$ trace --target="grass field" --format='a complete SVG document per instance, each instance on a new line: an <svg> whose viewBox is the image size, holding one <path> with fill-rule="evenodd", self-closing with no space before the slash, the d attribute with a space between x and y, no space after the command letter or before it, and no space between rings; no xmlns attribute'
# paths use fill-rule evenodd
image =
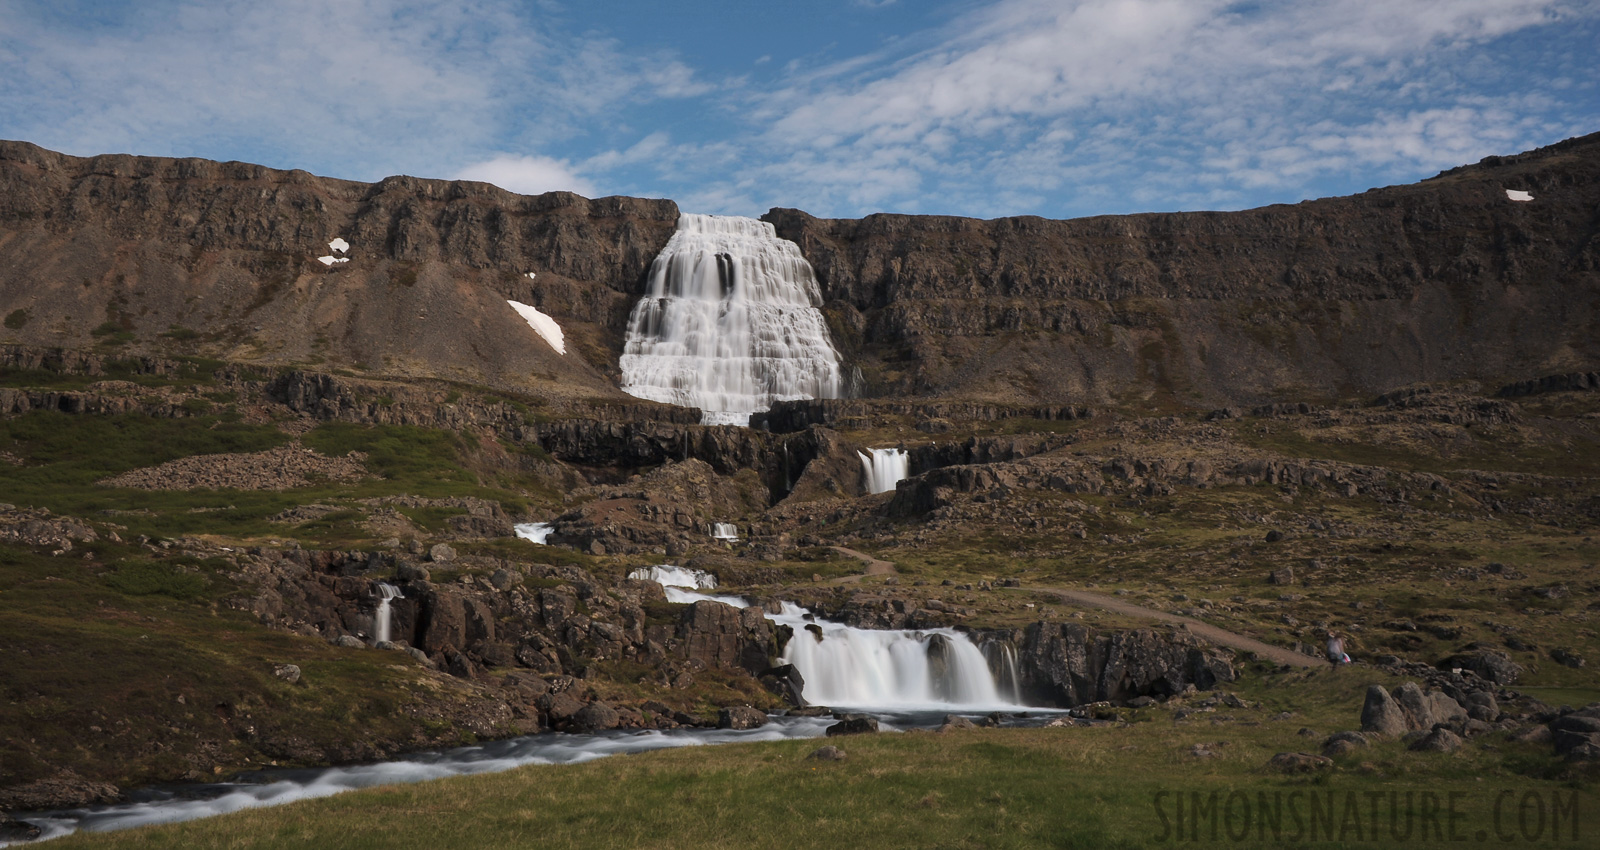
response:
<svg viewBox="0 0 1600 850"><path fill-rule="evenodd" d="M188 823L64 839L60 848L594 848L1116 848L1209 845L1248 847L1462 846L1583 847L1600 835L1600 797L1593 773L1551 764L1545 746L1513 743L1497 733L1451 755L1411 753L1397 741L1381 742L1313 775L1283 775L1264 766L1279 751L1315 751L1326 733L1353 726L1368 672L1346 669L1259 676L1239 691L1251 708L1206 712L1175 722L1171 706L1127 712L1128 725L1097 728L978 729L940 734L921 732L832 739L848 756L840 763L805 758L824 741L806 740L662 751L568 766L535 766L498 774L382 788ZM1197 743L1216 755L1193 756Z"/></svg>

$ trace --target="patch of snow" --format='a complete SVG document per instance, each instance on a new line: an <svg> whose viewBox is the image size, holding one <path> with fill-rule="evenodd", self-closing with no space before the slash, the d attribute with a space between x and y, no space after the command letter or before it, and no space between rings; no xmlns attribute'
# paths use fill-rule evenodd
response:
<svg viewBox="0 0 1600 850"><path fill-rule="evenodd" d="M531 306L515 301L508 300L508 304L548 343L560 354L565 354L564 334L558 323L551 317Z"/></svg>
<svg viewBox="0 0 1600 850"><path fill-rule="evenodd" d="M349 262L349 258L341 257L335 257L330 255L317 258L319 262L321 262L325 265L330 267L336 264Z"/></svg>
<svg viewBox="0 0 1600 850"><path fill-rule="evenodd" d="M350 246L343 238L337 237L328 244L331 251L337 254L343 254L348 253Z"/></svg>
<svg viewBox="0 0 1600 850"><path fill-rule="evenodd" d="M531 272L526 273L526 277L531 280L536 279L536 273Z"/></svg>
<svg viewBox="0 0 1600 850"><path fill-rule="evenodd" d="M1526 202L1534 200L1533 196L1528 191L1508 189L1504 191L1509 200L1519 202Z"/></svg>

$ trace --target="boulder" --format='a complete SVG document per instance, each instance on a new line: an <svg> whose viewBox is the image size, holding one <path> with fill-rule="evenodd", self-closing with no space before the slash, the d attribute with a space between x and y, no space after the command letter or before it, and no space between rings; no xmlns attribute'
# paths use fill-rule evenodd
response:
<svg viewBox="0 0 1600 850"><path fill-rule="evenodd" d="M821 747L813 751L807 758L816 760L827 761L841 761L845 759L846 755L844 751L836 747L830 745Z"/></svg>
<svg viewBox="0 0 1600 850"><path fill-rule="evenodd" d="M942 733L952 731L977 728L972 721L965 717L958 715L946 715L942 724L937 731Z"/></svg>
<svg viewBox="0 0 1600 850"><path fill-rule="evenodd" d="M724 707L719 709L717 726L721 729L741 730L758 728L765 725L768 721L768 715L764 712L749 705Z"/></svg>
<svg viewBox="0 0 1600 850"><path fill-rule="evenodd" d="M585 705L571 716L567 726L568 731L579 733L588 733L617 728L620 718L618 711L604 702L597 701Z"/></svg>
<svg viewBox="0 0 1600 850"><path fill-rule="evenodd" d="M429 557L431 561L438 563L442 563L454 561L457 557L457 553L449 544L440 543L432 546L429 550Z"/></svg>
<svg viewBox="0 0 1600 850"><path fill-rule="evenodd" d="M1502 685L1513 684L1523 671L1522 666L1512 661L1506 654L1490 650L1480 650L1475 652L1455 654L1438 663L1438 668L1446 670L1457 669L1469 670L1484 679Z"/></svg>
<svg viewBox="0 0 1600 850"><path fill-rule="evenodd" d="M1476 691L1465 695L1465 707L1471 719L1487 722L1494 722L1500 714L1498 704L1493 693L1486 691Z"/></svg>
<svg viewBox="0 0 1600 850"><path fill-rule="evenodd" d="M1394 698L1406 715L1408 730L1429 732L1436 724L1447 723L1467 719L1467 712L1453 699L1442 692L1424 692L1415 682L1406 682L1394 691Z"/></svg>
<svg viewBox="0 0 1600 850"><path fill-rule="evenodd" d="M29 823L12 819L0 813L0 842L28 842L39 838L42 833L42 829Z"/></svg>
<svg viewBox="0 0 1600 850"><path fill-rule="evenodd" d="M1590 748L1600 746L1600 703L1556 718L1549 723L1550 736L1558 755L1568 756L1575 752L1584 753Z"/></svg>
<svg viewBox="0 0 1600 850"><path fill-rule="evenodd" d="M563 692L552 692L538 698L536 705L549 721L546 725L557 728L563 728L586 705L583 701L569 693Z"/></svg>
<svg viewBox="0 0 1600 850"><path fill-rule="evenodd" d="M1362 731L1389 737L1399 737L1410 729L1405 713L1387 689L1377 684L1369 686L1360 717Z"/></svg>
<svg viewBox="0 0 1600 850"><path fill-rule="evenodd" d="M831 737L846 735L875 733L879 732L879 723L877 719L870 716L858 714L847 714L840 717L840 722L830 725L825 731L826 736Z"/></svg>
<svg viewBox="0 0 1600 850"><path fill-rule="evenodd" d="M1342 731L1329 736L1322 748L1322 755L1329 757L1339 756L1368 746L1368 741L1366 736L1360 732L1350 731Z"/></svg>
<svg viewBox="0 0 1600 850"><path fill-rule="evenodd" d="M764 687L783 698L792 706L799 707L806 705L802 695L805 682L799 670L792 665L782 665L777 667L772 667L760 674L759 680Z"/></svg>
<svg viewBox="0 0 1600 850"><path fill-rule="evenodd" d="M367 648L367 644L357 637L350 635L341 635L333 642L338 646L342 648L353 649L363 649Z"/></svg>
<svg viewBox="0 0 1600 850"><path fill-rule="evenodd" d="M300 668L296 665L292 664L279 664L274 667L273 672L276 677L290 684L295 684L300 682L302 673Z"/></svg>
<svg viewBox="0 0 1600 850"><path fill-rule="evenodd" d="M1440 727L1429 732L1411 743L1408 748L1413 751L1426 752L1454 752L1462 747L1463 739L1447 727Z"/></svg>

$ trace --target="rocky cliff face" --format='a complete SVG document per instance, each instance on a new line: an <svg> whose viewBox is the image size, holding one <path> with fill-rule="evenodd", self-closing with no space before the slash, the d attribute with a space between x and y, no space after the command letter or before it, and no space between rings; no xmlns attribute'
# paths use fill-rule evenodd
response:
<svg viewBox="0 0 1600 850"><path fill-rule="evenodd" d="M0 142L0 312L7 316L0 342L172 352L265 363L328 363L392 376L435 377L532 390L554 397L618 396L604 373L613 366L620 329L651 261L675 228L678 210L671 201L618 198L588 200L566 192L524 197L484 184L396 177L368 185L246 164L124 156L70 157L18 142ZM508 298L531 304L556 317L567 333L569 355L557 355L503 302ZM348 241L350 262L325 265L318 261L336 237Z"/></svg>
<svg viewBox="0 0 1600 850"><path fill-rule="evenodd" d="M1056 221L1025 217L987 221L935 216L875 215L859 220L822 220L792 209L767 214L781 236L797 242L819 273L835 329L865 371L868 395L945 395L1004 403L1139 401L1253 403L1277 397L1375 393L1420 380L1476 379L1494 383L1586 367L1600 360L1600 253L1595 236L1600 217L1600 134L1511 157L1494 157L1414 185L1371 190L1360 195L1228 213L1149 214ZM1533 202L1511 201L1506 189L1531 191Z"/></svg>
<svg viewBox="0 0 1600 850"><path fill-rule="evenodd" d="M1471 379L1495 387L1541 375L1591 373L1600 359L1600 134L1454 170L1427 181L1344 197L1237 212L1107 216L1066 221L875 215L859 220L826 220L779 208L765 216L819 271L834 339L861 372L863 392L927 418L1074 418L1096 405L1213 407L1381 393L1411 383ZM483 184L394 177L371 185L235 163L114 156L77 159L18 142L3 142L0 156L0 342L356 369L387 377L427 377L513 388L544 399L612 399L626 317L654 257L674 230L679 210L671 201L619 198L588 200L565 192L523 197ZM776 431L868 419L882 411L837 405L777 410L769 423ZM507 297L535 305L563 324L570 353L559 356L504 304ZM322 264L334 237L350 242L349 263ZM1506 189L1530 191L1532 202L1511 201Z"/></svg>

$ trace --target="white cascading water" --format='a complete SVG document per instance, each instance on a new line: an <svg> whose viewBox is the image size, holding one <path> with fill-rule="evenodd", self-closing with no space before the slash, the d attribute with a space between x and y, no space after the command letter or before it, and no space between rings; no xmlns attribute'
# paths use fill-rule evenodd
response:
<svg viewBox="0 0 1600 850"><path fill-rule="evenodd" d="M703 423L748 425L750 414L768 410L774 401L841 397L844 389L840 363L820 310L821 296L813 271L794 243L778 238L772 225L752 218L683 214L677 230L651 267L648 290L631 313L621 365L621 389L635 397L702 409Z"/></svg>
<svg viewBox="0 0 1600 850"><path fill-rule="evenodd" d="M858 456L862 462L868 493L876 494L894 490L898 482L909 477L910 462L908 453L900 449L870 449L871 455L858 451Z"/></svg>
<svg viewBox="0 0 1600 850"><path fill-rule="evenodd" d="M723 523L719 522L713 524L712 538L717 540L734 541L738 539L737 529L735 525L731 523Z"/></svg>
<svg viewBox="0 0 1600 850"><path fill-rule="evenodd" d="M907 630L862 629L815 618L808 610L784 601L779 614L765 614L766 618L794 631L779 660L796 667L805 681L802 696L809 704L872 710L963 710L967 711L1022 710L1016 691L1015 657L1012 649L1010 673L1011 686L1002 691L998 682L1008 671L993 672L984 652L964 634L953 629ZM650 578L662 583L669 602L688 603L708 600L743 608L748 603L740 597L708 595L684 588L696 588L700 571L662 565L630 574L630 578Z"/></svg>
<svg viewBox="0 0 1600 850"><path fill-rule="evenodd" d="M513 526L517 537L542 545L546 545L548 537L553 532L553 523L523 523Z"/></svg>
<svg viewBox="0 0 1600 850"><path fill-rule="evenodd" d="M393 585L379 582L377 586L379 593L379 602L375 617L375 643L384 643L392 640L392 613L391 604L392 600L403 597L398 588Z"/></svg>

